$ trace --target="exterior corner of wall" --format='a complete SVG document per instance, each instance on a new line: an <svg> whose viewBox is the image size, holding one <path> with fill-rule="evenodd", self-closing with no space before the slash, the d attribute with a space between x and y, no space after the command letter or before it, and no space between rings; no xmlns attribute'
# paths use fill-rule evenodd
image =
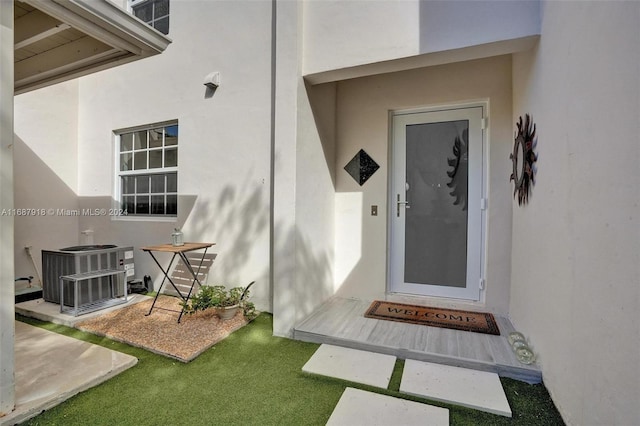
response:
<svg viewBox="0 0 640 426"><path fill-rule="evenodd" d="M637 189L638 172L638 141L624 135L637 134L640 103L638 76L640 57L638 51L625 49L628 40L640 37L637 21L640 16L640 4L635 2L605 3L542 2L541 9L542 36L535 50L516 54L513 61L514 120L526 113L532 114L537 130L538 172L529 203L521 208L514 203L513 211L511 315L514 323L531 339L540 356L546 386L567 424L595 423L634 424L640 417L640 409L635 402L640 394L640 372L627 366L640 363L638 351L629 347L637 344L638 327L622 318L640 313L637 283L640 239L628 230L637 229L638 205L631 193ZM595 33L591 30L596 24L600 30ZM577 359L575 353L586 354Z"/></svg>
<svg viewBox="0 0 640 426"><path fill-rule="evenodd" d="M15 330L14 305L15 301L14 274L14 224L13 217L3 215L0 226L0 299L0 366L0 414L12 412L15 404L15 361L14 350ZM14 186L13 177L14 105L14 73L13 69L14 47L13 27L14 23L14 7L13 2L3 0L0 4L0 54L3 59L0 63L0 109L2 113L0 117L0 168L2 172L0 176L0 208L10 210L14 208L13 199Z"/></svg>

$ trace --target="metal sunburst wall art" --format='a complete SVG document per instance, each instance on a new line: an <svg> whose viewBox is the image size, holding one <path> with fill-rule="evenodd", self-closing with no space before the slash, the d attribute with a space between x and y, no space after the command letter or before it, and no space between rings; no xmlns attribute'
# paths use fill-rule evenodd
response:
<svg viewBox="0 0 640 426"><path fill-rule="evenodd" d="M535 164L538 158L534 150L537 144L536 133L536 126L533 122L529 114L525 114L524 124L521 116L516 124L518 131L516 132L513 151L510 155L512 162L513 170L509 180L514 180L514 199L517 193L518 204L522 205L527 203L531 192L531 186L535 184L535 179L536 169Z"/></svg>

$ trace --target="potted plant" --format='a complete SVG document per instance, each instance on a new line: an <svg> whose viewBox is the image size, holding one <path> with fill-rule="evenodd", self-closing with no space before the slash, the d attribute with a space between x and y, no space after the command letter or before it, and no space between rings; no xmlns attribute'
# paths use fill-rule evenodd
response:
<svg viewBox="0 0 640 426"><path fill-rule="evenodd" d="M215 301L214 305L217 315L223 320L227 320L234 317L240 307L241 298L245 289L241 287L234 287L228 290L223 286L214 286L213 289L215 296Z"/></svg>
<svg viewBox="0 0 640 426"><path fill-rule="evenodd" d="M256 316L254 303L248 301L249 295L249 289L255 282L251 282L247 287L235 287L228 289L222 285L217 285L213 286L203 285L197 293L191 299L188 303L183 303L186 312L191 313L208 309L215 309L216 314L223 320L230 319L234 317L239 309L242 309L244 316L251 320Z"/></svg>

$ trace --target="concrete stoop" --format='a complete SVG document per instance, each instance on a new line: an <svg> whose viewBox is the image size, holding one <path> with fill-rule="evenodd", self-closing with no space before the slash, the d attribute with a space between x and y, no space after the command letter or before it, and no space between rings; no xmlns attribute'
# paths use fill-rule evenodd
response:
<svg viewBox="0 0 640 426"><path fill-rule="evenodd" d="M0 425L14 425L25 421L79 393L103 382L134 366L138 359L132 356L16 321L15 326L15 410L0 419Z"/></svg>

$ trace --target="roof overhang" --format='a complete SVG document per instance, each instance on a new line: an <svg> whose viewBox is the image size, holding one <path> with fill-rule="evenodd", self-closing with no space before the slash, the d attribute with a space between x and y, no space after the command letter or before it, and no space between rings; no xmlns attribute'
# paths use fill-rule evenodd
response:
<svg viewBox="0 0 640 426"><path fill-rule="evenodd" d="M18 94L147 57L162 53L171 42L169 38L107 0L21 0L15 2L14 8L15 78L15 94Z"/></svg>

